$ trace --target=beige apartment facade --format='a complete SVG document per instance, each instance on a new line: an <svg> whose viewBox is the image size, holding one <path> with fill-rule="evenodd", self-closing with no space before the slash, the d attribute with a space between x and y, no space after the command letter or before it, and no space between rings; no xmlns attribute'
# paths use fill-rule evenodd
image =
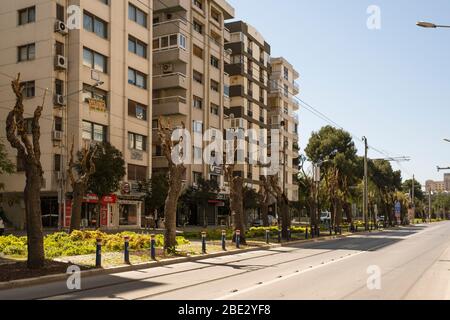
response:
<svg viewBox="0 0 450 320"><path fill-rule="evenodd" d="M190 214L179 215L178 223L182 224L186 223L196 225L218 225L224 203L220 200L226 197L223 172L220 165L207 165L202 161L204 149L208 143L202 141L203 134L208 130L214 131L210 138L223 133L224 125L224 111L229 105L229 76L225 72L225 66L230 62L230 58L224 47L230 39L230 33L225 27L225 21L234 17L234 9L225 0L178 0L164 1L154 0L153 25L153 141L152 149L154 173L165 172L167 168L167 161L163 156L156 130L160 119L169 120L173 127L180 127L182 122L190 133L193 140L192 151L193 163L187 166L184 187L196 187L200 179L216 180L222 189L220 199L211 199L206 208L193 207Z"/></svg>
<svg viewBox="0 0 450 320"><path fill-rule="evenodd" d="M41 147L45 182L42 191L42 213L45 227L66 227L70 221L71 201L71 191L66 172L72 140L76 151L87 145L107 141L121 151L126 162L127 174L119 191L103 199L100 222L103 228L140 228L143 211L142 194L138 192L136 182L151 177L152 113L152 0L113 1L109 0L19 0L14 1L3 1L0 5L1 23L0 66L1 136L5 145L9 145L5 138L5 119L14 102L14 97L9 87L11 80L20 72L22 81L26 82L25 91L25 117L31 117L35 107L41 103L44 91L48 89L41 121ZM24 205L22 197L26 177L18 164L18 173L8 176L2 176L0 181L6 185L2 193L2 205L11 223L19 229L24 227ZM94 195L86 195L83 207L83 225L90 226L95 224L94 206L100 200ZM8 151L12 160L16 162L16 151L9 147Z"/></svg>
<svg viewBox="0 0 450 320"><path fill-rule="evenodd" d="M269 110L268 123L270 128L280 130L280 165L282 169L279 175L280 184L284 188L289 201L298 201L298 185L296 179L299 172L299 135L298 131L299 121L298 115L299 107L299 103L294 97L300 93L297 81L299 74L295 69L292 64L282 57L270 59L271 70L270 75L270 85L268 102Z"/></svg>
<svg viewBox="0 0 450 320"><path fill-rule="evenodd" d="M236 173L243 177L247 186L258 191L261 183L260 178L262 174L261 167L257 160L257 154L249 148L249 142L257 146L259 134L262 130L267 130L268 102L270 50L270 46L259 32L254 27L247 23L242 21L237 21L226 24L231 34L231 41L226 45L226 49L231 51L231 62L227 67L226 71L230 76L230 95L231 99L230 108L225 111L228 118L225 125L227 129L240 129L249 130L254 129L257 135L253 137L247 135L244 149L245 159L245 164L236 166ZM249 141L252 137L255 141Z"/></svg>

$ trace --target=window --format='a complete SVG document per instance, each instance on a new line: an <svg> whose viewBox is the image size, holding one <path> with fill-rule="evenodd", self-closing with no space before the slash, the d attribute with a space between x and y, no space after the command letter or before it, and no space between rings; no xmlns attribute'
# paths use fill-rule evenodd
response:
<svg viewBox="0 0 450 320"><path fill-rule="evenodd" d="M147 137L134 133L129 132L128 136L129 140L129 148L134 150L145 151L147 150Z"/></svg>
<svg viewBox="0 0 450 320"><path fill-rule="evenodd" d="M216 68L218 69L220 68L220 64L219 59L211 55L211 65Z"/></svg>
<svg viewBox="0 0 450 320"><path fill-rule="evenodd" d="M217 92L219 92L219 83L216 81L211 79L211 90Z"/></svg>
<svg viewBox="0 0 450 320"><path fill-rule="evenodd" d="M195 184L199 184L201 179L202 179L202 173L198 172L193 172L193 181Z"/></svg>
<svg viewBox="0 0 450 320"><path fill-rule="evenodd" d="M202 109L203 105L203 100L200 98L196 96L194 96L193 99L193 107L198 109Z"/></svg>
<svg viewBox="0 0 450 320"><path fill-rule="evenodd" d="M146 58L147 58L147 44L131 36L129 36L128 43L128 48L129 52L131 52L141 57Z"/></svg>
<svg viewBox="0 0 450 320"><path fill-rule="evenodd" d="M195 81L201 84L203 83L203 74L202 74L199 72L194 70L193 73L193 77L194 81Z"/></svg>
<svg viewBox="0 0 450 320"><path fill-rule="evenodd" d="M83 63L84 65L101 72L106 73L107 71L107 57L103 55L85 47L83 49Z"/></svg>
<svg viewBox="0 0 450 320"><path fill-rule="evenodd" d="M30 23L35 22L36 16L36 10L35 6L27 8L21 10L20 9L18 13L19 17L19 25L24 25Z"/></svg>
<svg viewBox="0 0 450 320"><path fill-rule="evenodd" d="M84 29L88 31L92 32L101 37L106 39L107 37L107 23L101 19L85 11L84 12L83 21Z"/></svg>
<svg viewBox="0 0 450 320"><path fill-rule="evenodd" d="M182 34L171 34L173 35L168 35L153 39L153 51L164 50L175 48L179 48L186 49L186 37Z"/></svg>
<svg viewBox="0 0 450 320"><path fill-rule="evenodd" d="M61 170L61 162L62 158L60 154L54 154L54 171L56 172L60 172Z"/></svg>
<svg viewBox="0 0 450 320"><path fill-rule="evenodd" d="M58 95L64 95L64 83L63 81L59 79L55 79L55 93Z"/></svg>
<svg viewBox="0 0 450 320"><path fill-rule="evenodd" d="M147 180L147 168L148 167L129 164L128 165L128 180L133 181L143 181Z"/></svg>
<svg viewBox="0 0 450 320"><path fill-rule="evenodd" d="M200 121L193 121L193 131L194 133L198 133L202 134L203 132L203 123Z"/></svg>
<svg viewBox="0 0 450 320"><path fill-rule="evenodd" d="M138 8L131 4L129 4L129 20L131 20L144 27L145 28L147 28L147 14Z"/></svg>
<svg viewBox="0 0 450 320"><path fill-rule="evenodd" d="M289 89L288 85L285 84L284 87L284 95L287 97L289 97Z"/></svg>
<svg viewBox="0 0 450 320"><path fill-rule="evenodd" d="M193 149L193 155L195 160L201 160L203 155L202 150L202 148L200 147L194 146Z"/></svg>
<svg viewBox="0 0 450 320"><path fill-rule="evenodd" d="M109 0L101 0L99 1L105 4L105 5L109 5Z"/></svg>
<svg viewBox="0 0 450 320"><path fill-rule="evenodd" d="M213 19L214 20L219 23L221 22L220 15L220 13L214 10L211 11L211 16Z"/></svg>
<svg viewBox="0 0 450 320"><path fill-rule="evenodd" d="M54 120L55 131L63 131L63 119L60 117L55 117Z"/></svg>
<svg viewBox="0 0 450 320"><path fill-rule="evenodd" d="M194 30L199 33L202 34L203 32L203 25L198 22L194 20L193 25Z"/></svg>
<svg viewBox="0 0 450 320"><path fill-rule="evenodd" d="M147 88L147 75L144 74L138 71L131 68L129 68L128 71L128 83L136 86L140 88L145 89Z"/></svg>
<svg viewBox="0 0 450 320"><path fill-rule="evenodd" d="M23 87L23 93L24 97L29 98L35 97L35 81L28 81L22 83Z"/></svg>
<svg viewBox="0 0 450 320"><path fill-rule="evenodd" d="M158 119L154 119L153 121L152 119L152 129L158 129L159 125L159 121Z"/></svg>
<svg viewBox="0 0 450 320"><path fill-rule="evenodd" d="M128 115L138 119L141 120L147 120L147 106L131 100L128 100Z"/></svg>
<svg viewBox="0 0 450 320"><path fill-rule="evenodd" d="M99 142L106 142L106 138L107 128L106 126L101 125L86 121L83 121L82 128L82 138L87 140L91 140Z"/></svg>
<svg viewBox="0 0 450 320"><path fill-rule="evenodd" d="M98 88L95 88L87 84L83 84L83 100L85 101L88 99L103 100L105 103L105 107L107 107L107 92Z"/></svg>
<svg viewBox="0 0 450 320"><path fill-rule="evenodd" d="M32 126L33 118L28 118L24 119L24 124L26 133L28 134L32 134Z"/></svg>
<svg viewBox="0 0 450 320"><path fill-rule="evenodd" d="M201 0L193 0L193 4L200 9L203 10L203 4Z"/></svg>
<svg viewBox="0 0 450 320"><path fill-rule="evenodd" d="M284 67L284 76L285 80L289 80L289 72L288 68Z"/></svg>
<svg viewBox="0 0 450 320"><path fill-rule="evenodd" d="M223 93L225 97L229 98L230 94L230 87L228 85L224 85L224 93Z"/></svg>
<svg viewBox="0 0 450 320"><path fill-rule="evenodd" d="M56 16L57 20L64 22L65 22L65 7L59 4L57 4L56 7Z"/></svg>
<svg viewBox="0 0 450 320"><path fill-rule="evenodd" d="M64 44L60 42L56 41L55 44L55 51L56 55L59 55L64 56L65 51Z"/></svg>
<svg viewBox="0 0 450 320"><path fill-rule="evenodd" d="M219 106L213 103L211 103L211 113L218 116L219 114Z"/></svg>
<svg viewBox="0 0 450 320"><path fill-rule="evenodd" d="M35 59L35 45L33 42L32 44L28 44L23 46L18 47L18 60L19 62L33 60Z"/></svg>
<svg viewBox="0 0 450 320"><path fill-rule="evenodd" d="M202 49L199 47L195 45L193 47L193 54L201 59L203 59L203 49Z"/></svg>

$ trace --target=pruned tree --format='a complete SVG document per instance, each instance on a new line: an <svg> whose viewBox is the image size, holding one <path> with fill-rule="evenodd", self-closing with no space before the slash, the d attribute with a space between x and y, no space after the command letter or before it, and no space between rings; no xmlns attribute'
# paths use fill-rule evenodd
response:
<svg viewBox="0 0 450 320"><path fill-rule="evenodd" d="M16 97L16 102L13 110L9 112L6 121L6 133L7 139L13 148L17 149L18 158L23 164L26 177L26 183L24 191L28 252L27 266L31 269L38 269L43 267L45 258L44 254L43 233L41 211L41 203L40 196L43 183L43 171L41 161L40 135L41 136L39 120L40 121L46 96L46 90L44 93L42 104L35 109L32 121L32 137L31 142L28 136L24 118L23 92L23 85L20 81L20 72L16 79L12 81L11 87Z"/></svg>
<svg viewBox="0 0 450 320"><path fill-rule="evenodd" d="M165 218L165 229L164 246L165 250L173 250L176 246L176 221L178 202L180 196L183 188L183 184L182 182L186 169L182 161L181 161L184 156L184 150L182 145L183 141L183 137L181 134L178 141L173 141L172 136L173 130L169 119L167 122L163 122L162 116L160 117L158 127L158 134L162 148L162 152L168 163L168 193L165 202L165 208L164 212ZM172 158L173 150L179 145L178 152L179 161L174 161L173 156ZM185 129L184 123L182 123L182 128Z"/></svg>
<svg viewBox="0 0 450 320"><path fill-rule="evenodd" d="M276 198L278 206L280 210L281 219L282 235L283 239L288 239L288 231L291 225L291 220L289 214L289 201L285 193L280 186L280 180L278 175L273 175L268 177L268 181L270 186L271 194Z"/></svg>
<svg viewBox="0 0 450 320"><path fill-rule="evenodd" d="M80 228L81 222L81 213L83 198L87 190L89 179L95 172L95 164L93 159L96 147L93 148L89 145L83 148L78 154L78 160L74 161L74 138L73 138L67 172L71 185L73 193L72 207L70 229L70 233Z"/></svg>
<svg viewBox="0 0 450 320"><path fill-rule="evenodd" d="M230 210L232 223L233 233L234 231L233 240L234 242L236 238L236 230L240 230L240 242L244 244L246 243L245 235L246 229L244 221L244 207L243 202L244 180L241 176L235 174L236 165L236 161L233 161L233 163L223 163L225 177L227 178L229 184L230 194ZM233 155L236 155L238 147L237 140L236 136L233 142Z"/></svg>
<svg viewBox="0 0 450 320"><path fill-rule="evenodd" d="M268 219L269 207L271 203L272 199L272 197L271 188L267 178L263 176L262 175L260 179L261 183L258 194L258 201L261 211L261 217L263 224L264 227L268 227L270 226L269 217Z"/></svg>

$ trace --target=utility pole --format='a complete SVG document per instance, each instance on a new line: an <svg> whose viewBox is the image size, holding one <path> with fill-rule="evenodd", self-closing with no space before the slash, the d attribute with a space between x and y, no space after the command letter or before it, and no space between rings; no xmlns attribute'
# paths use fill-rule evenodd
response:
<svg viewBox="0 0 450 320"><path fill-rule="evenodd" d="M368 211L368 142L366 137L364 135L363 140L365 145L364 164L364 185L363 206L363 211L365 226L365 231L369 230Z"/></svg>
<svg viewBox="0 0 450 320"><path fill-rule="evenodd" d="M429 188L429 205L428 216L428 220L430 224L431 222L431 203L432 205L431 196L431 188Z"/></svg>
<svg viewBox="0 0 450 320"><path fill-rule="evenodd" d="M412 182L412 204L413 220L415 217L415 175L413 175Z"/></svg>

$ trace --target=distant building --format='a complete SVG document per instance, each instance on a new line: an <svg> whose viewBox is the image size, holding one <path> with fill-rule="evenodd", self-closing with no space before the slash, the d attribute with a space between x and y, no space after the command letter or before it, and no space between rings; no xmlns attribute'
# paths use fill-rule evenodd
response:
<svg viewBox="0 0 450 320"><path fill-rule="evenodd" d="M441 192L450 191L450 174L446 174L444 177L444 181L436 181L430 180L426 181L426 185L425 188L427 192L431 191L432 192Z"/></svg>

